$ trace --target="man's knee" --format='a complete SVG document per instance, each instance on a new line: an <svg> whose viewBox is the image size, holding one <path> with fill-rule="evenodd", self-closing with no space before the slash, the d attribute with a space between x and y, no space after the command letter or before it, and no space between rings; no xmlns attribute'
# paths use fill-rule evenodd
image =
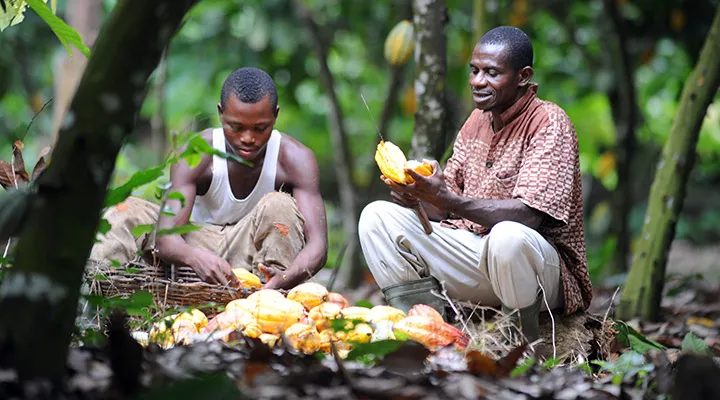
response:
<svg viewBox="0 0 720 400"><path fill-rule="evenodd" d="M511 221L502 221L493 226L488 236L488 248L489 256L493 258L497 263L506 265L512 264L514 259L528 249L531 245L527 236L527 230L531 228L517 222Z"/></svg>
<svg viewBox="0 0 720 400"><path fill-rule="evenodd" d="M383 224L383 218L393 211L394 204L386 201L378 200L370 203L365 206L360 215L358 223L358 233L361 238L381 228Z"/></svg>
<svg viewBox="0 0 720 400"><path fill-rule="evenodd" d="M262 214L267 215L271 215L274 222L290 223L299 221L302 225L304 221L302 216L298 209L297 204L294 198L288 194L283 192L270 192L263 196L257 205L260 209Z"/></svg>

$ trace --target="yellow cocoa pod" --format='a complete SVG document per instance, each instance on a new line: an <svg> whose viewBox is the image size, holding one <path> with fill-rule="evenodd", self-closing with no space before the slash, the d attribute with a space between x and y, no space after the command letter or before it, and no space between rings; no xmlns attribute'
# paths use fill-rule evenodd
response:
<svg viewBox="0 0 720 400"><path fill-rule="evenodd" d="M390 141L381 141L377 146L374 158L380 170L384 176L400 184L405 184L407 175L404 171L404 169L407 165L407 160L405 155L401 149Z"/></svg>
<svg viewBox="0 0 720 400"><path fill-rule="evenodd" d="M406 317L407 316L404 311L394 307L385 305L378 305L373 307L370 311L367 316L367 321L373 324L377 324L379 322L383 320L388 320L394 322L396 322Z"/></svg>
<svg viewBox="0 0 720 400"><path fill-rule="evenodd" d="M290 326L284 331L284 335L289 345L293 348L306 354L311 354L317 352L320 348L321 342L320 335L314 326L304 323L299 322Z"/></svg>
<svg viewBox="0 0 720 400"><path fill-rule="evenodd" d="M261 289L249 295L247 299L256 303L268 301L273 301L273 299L285 299L284 295L278 291L273 289Z"/></svg>
<svg viewBox="0 0 720 400"><path fill-rule="evenodd" d="M249 299L250 298L244 298L242 299L238 299L230 301L225 307L225 311L236 309L240 309L254 315L256 311L257 307L257 302Z"/></svg>
<svg viewBox="0 0 720 400"><path fill-rule="evenodd" d="M173 340L175 344L189 344L193 335L199 333L195 325L192 321L183 319L179 319L174 321L172 327Z"/></svg>
<svg viewBox="0 0 720 400"><path fill-rule="evenodd" d="M328 298L327 302L335 303L339 305L343 308L349 307L349 303L345 297L341 294L336 292L329 292L328 294Z"/></svg>
<svg viewBox="0 0 720 400"><path fill-rule="evenodd" d="M253 323L256 323L254 316L247 311L240 308L233 308L231 309L227 309L212 318L203 331L205 333L210 333L219 330L241 330Z"/></svg>
<svg viewBox="0 0 720 400"><path fill-rule="evenodd" d="M368 322L368 316L370 312L369 308L357 306L353 306L342 309L337 318L340 318L348 320L359 320L363 322Z"/></svg>
<svg viewBox="0 0 720 400"><path fill-rule="evenodd" d="M150 342L158 344L161 348L168 348L174 345L174 337L171 328L173 321L171 317L167 317L162 320L158 322L153 323L152 327L149 334Z"/></svg>
<svg viewBox="0 0 720 400"><path fill-rule="evenodd" d="M192 322L196 327L197 331L203 330L208 323L208 319L206 315L201 311L197 309L193 309L189 312L184 312L178 315L174 318L174 322L183 320Z"/></svg>
<svg viewBox="0 0 720 400"><path fill-rule="evenodd" d="M254 288L259 289L263 286L261 281L259 277L251 272L243 268L234 268L233 272L238 279L241 283L243 288Z"/></svg>
<svg viewBox="0 0 720 400"><path fill-rule="evenodd" d="M414 34L414 25L408 20L401 21L393 27L386 38L384 45L384 55L389 64L393 66L398 66L407 62L413 54L415 41Z"/></svg>
<svg viewBox="0 0 720 400"><path fill-rule="evenodd" d="M309 310L327 301L328 297L328 290L323 285L313 282L305 282L291 289L287 295L287 299L299 302L308 310Z"/></svg>
<svg viewBox="0 0 720 400"><path fill-rule="evenodd" d="M392 329L394 324L393 321L387 320L382 320L373 325L373 333L371 338L371 342L386 340L396 340L395 336Z"/></svg>
<svg viewBox="0 0 720 400"><path fill-rule="evenodd" d="M332 330L327 329L319 332L320 338L320 343L319 350L328 353L331 351L331 344L334 342L338 342L339 340L334 334Z"/></svg>
<svg viewBox="0 0 720 400"><path fill-rule="evenodd" d="M258 336L259 340L271 348L275 346L280 337L279 335L273 334L264 333Z"/></svg>
<svg viewBox="0 0 720 400"><path fill-rule="evenodd" d="M260 338L260 337L263 333L258 323L254 321L250 322L252 323L247 324L243 330L242 331L243 335L244 335L251 338Z"/></svg>
<svg viewBox="0 0 720 400"><path fill-rule="evenodd" d="M466 348L469 343L469 337L463 332L449 324L427 316L413 315L415 316L409 316L397 322L393 325L393 332L396 337L400 337L404 336L409 339L420 343L432 351L434 351L442 347L454 344L462 349Z"/></svg>
<svg viewBox="0 0 720 400"><path fill-rule="evenodd" d="M313 321L316 328L320 333L331 326L329 320L336 318L340 313L342 309L341 306L335 303L325 302L311 309L308 314L309 318Z"/></svg>
<svg viewBox="0 0 720 400"><path fill-rule="evenodd" d="M261 329L265 333L278 334L286 329L290 326L303 320L305 313L305 309L300 303L284 298L279 299L273 298L267 301L262 301L258 303L255 317Z"/></svg>
<svg viewBox="0 0 720 400"><path fill-rule="evenodd" d="M372 327L368 324L364 323L360 323L355 325L351 331L347 333L346 341L360 343L369 343L372 337L373 333Z"/></svg>

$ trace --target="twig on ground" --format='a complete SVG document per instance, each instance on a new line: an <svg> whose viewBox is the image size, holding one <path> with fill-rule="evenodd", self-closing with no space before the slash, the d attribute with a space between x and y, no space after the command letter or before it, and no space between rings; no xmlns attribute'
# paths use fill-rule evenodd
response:
<svg viewBox="0 0 720 400"><path fill-rule="evenodd" d="M611 308L612 308L614 301L615 298L620 289L620 286L618 286L610 300L608 307L604 315L603 321L601 326L605 327L604 326L605 323L609 314Z"/></svg>
<svg viewBox="0 0 720 400"><path fill-rule="evenodd" d="M556 358L556 354L557 350L556 348L555 327L555 323L553 314L551 309L547 301L546 293L539 279L539 276L536 275L536 279L541 290L543 297L544 303L547 309L551 319L552 327L552 338L553 354L553 358Z"/></svg>

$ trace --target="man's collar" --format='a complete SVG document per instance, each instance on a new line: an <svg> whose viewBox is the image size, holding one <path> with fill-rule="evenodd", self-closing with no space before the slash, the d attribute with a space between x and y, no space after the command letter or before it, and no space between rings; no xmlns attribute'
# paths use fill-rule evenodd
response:
<svg viewBox="0 0 720 400"><path fill-rule="evenodd" d="M539 84L531 82L529 83L525 94L520 98L500 115L503 127L508 125L512 120L524 111L527 107L537 96L536 96L538 85ZM492 112L486 111L488 118L492 119Z"/></svg>

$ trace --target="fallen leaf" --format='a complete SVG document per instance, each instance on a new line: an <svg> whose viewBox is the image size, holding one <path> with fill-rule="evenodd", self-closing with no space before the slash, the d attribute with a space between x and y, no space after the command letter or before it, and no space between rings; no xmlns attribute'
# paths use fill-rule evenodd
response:
<svg viewBox="0 0 720 400"><path fill-rule="evenodd" d="M25 169L25 165L23 156L22 151L24 149L24 145L22 141L18 139L13 144L13 151L14 161L13 163L16 175L25 182L29 181L29 176Z"/></svg>
<svg viewBox="0 0 720 400"><path fill-rule="evenodd" d="M290 228L289 226L278 223L274 223L273 225L277 228L281 235L282 236L288 236L288 235Z"/></svg>
<svg viewBox="0 0 720 400"><path fill-rule="evenodd" d="M8 162L0 160L0 184L3 188L14 187L12 170L12 166Z"/></svg>
<svg viewBox="0 0 720 400"><path fill-rule="evenodd" d="M526 342L511 351L501 359L497 361L497 368L496 376L501 377L505 377L509 375L515 367L518 361L526 350L528 345Z"/></svg>
<svg viewBox="0 0 720 400"><path fill-rule="evenodd" d="M46 168L49 164L49 158L48 156L51 150L51 147L44 147L38 155L38 159L33 169L32 174L32 180L35 181Z"/></svg>
<svg viewBox="0 0 720 400"><path fill-rule="evenodd" d="M495 376L498 368L496 361L494 359L480 351L472 350L466 354L468 372L478 375L482 375Z"/></svg>
<svg viewBox="0 0 720 400"><path fill-rule="evenodd" d="M713 320L707 318L701 317L689 317L686 322L686 325L691 326L689 325L698 324L708 328L713 328L715 325Z"/></svg>

